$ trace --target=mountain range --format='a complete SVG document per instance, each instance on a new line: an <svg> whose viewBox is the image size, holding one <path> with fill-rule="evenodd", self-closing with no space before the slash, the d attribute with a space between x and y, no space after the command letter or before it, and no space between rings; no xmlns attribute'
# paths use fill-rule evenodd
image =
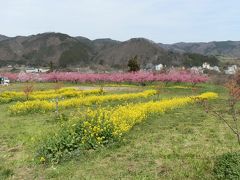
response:
<svg viewBox="0 0 240 180"><path fill-rule="evenodd" d="M189 52L190 53L196 53L206 55L225 56L239 58L240 56L240 41L213 41L211 42L206 42L208 43L203 42L195 43L186 43L182 42L173 44L163 44L159 43L160 46L165 49L181 53Z"/></svg>
<svg viewBox="0 0 240 180"><path fill-rule="evenodd" d="M35 35L25 36L7 37L3 35L0 35L0 64L1 66L9 64L18 64L46 66L51 62L58 66L64 67L71 66L76 66L103 65L118 68L122 68L126 67L129 59L137 55L139 63L143 66L149 64L158 64L160 63L168 65L197 65L205 61L215 64L217 63L216 59L213 59L213 56L223 56L240 57L240 42L236 41L208 42L210 43L186 43L166 44L156 43L150 40L143 38L133 38L123 42L107 38L101 39L91 40L85 37L78 36L76 37L72 37L66 34L58 33L44 33Z"/></svg>

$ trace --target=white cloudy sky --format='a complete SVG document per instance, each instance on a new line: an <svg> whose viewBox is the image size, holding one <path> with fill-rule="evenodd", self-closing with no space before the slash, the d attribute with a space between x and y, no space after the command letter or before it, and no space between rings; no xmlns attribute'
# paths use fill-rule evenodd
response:
<svg viewBox="0 0 240 180"><path fill-rule="evenodd" d="M25 35L35 34L45 32L60 32L75 36L84 36L92 39L109 37L110 38L120 40L126 40L133 37L143 37L151 39L156 42L169 43L184 41L189 42L197 41L228 40L240 40L240 0L0 0L0 18L0 33L8 36Z"/></svg>

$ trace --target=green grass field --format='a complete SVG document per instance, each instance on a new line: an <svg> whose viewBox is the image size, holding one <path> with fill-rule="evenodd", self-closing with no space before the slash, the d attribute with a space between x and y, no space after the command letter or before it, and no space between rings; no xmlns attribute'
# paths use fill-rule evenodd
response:
<svg viewBox="0 0 240 180"><path fill-rule="evenodd" d="M238 150L239 148L235 138L225 124L212 116L205 113L199 105L195 104L190 105L166 112L165 114L152 116L142 123L135 126L129 133L124 136L123 141L95 150L89 150L77 155L73 158L57 165L52 165L36 164L33 160L35 150L34 143L34 139L50 132L59 125L55 118L55 113L51 112L44 114L31 114L23 116L12 116L8 111L8 106L14 103L0 105L0 179L105 179L209 179L213 179L212 171L215 157L224 153ZM222 99L226 98L226 92L223 87L206 84L200 84L196 90L175 88L166 88L161 91L159 97L155 96L144 100L145 101L152 99L164 99L179 96L185 96L199 94L203 92L210 91L219 93L220 98L212 102L219 106L225 106ZM150 86L128 86L114 87L114 85L105 85L106 90L110 93L136 92L153 88ZM1 87L0 92L7 90L21 91L25 84L14 84L8 87ZM54 84L48 83L36 83L34 86L36 90L41 90L53 88ZM74 113L77 109L71 109L60 112L68 115ZM64 84L64 86L90 87L92 85ZM113 106L118 103L112 103L108 104L103 104ZM139 102L143 101L142 99L138 99L133 102Z"/></svg>

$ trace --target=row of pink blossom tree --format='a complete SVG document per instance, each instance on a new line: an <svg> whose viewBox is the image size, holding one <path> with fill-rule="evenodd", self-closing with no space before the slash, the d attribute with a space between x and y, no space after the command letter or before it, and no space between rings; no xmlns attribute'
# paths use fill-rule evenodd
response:
<svg viewBox="0 0 240 180"><path fill-rule="evenodd" d="M9 73L1 74L7 77L12 81L26 82L30 81L43 82L56 82L60 81L69 82L78 82L82 83L86 82L91 83L103 82L108 83L143 83L160 81L161 82L186 82L195 84L205 82L209 79L205 75L192 72L188 71L171 71L164 73L160 73L148 72L138 71L140 72L129 73L131 72L123 73L89 73L67 72L63 72L41 73L33 73L35 74L27 73L18 73L20 74Z"/></svg>

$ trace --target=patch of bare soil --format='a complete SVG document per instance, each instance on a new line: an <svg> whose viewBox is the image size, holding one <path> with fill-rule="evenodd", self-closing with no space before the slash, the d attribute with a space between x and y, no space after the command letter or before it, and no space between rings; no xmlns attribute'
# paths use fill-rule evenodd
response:
<svg viewBox="0 0 240 180"><path fill-rule="evenodd" d="M128 92L140 91L138 90L142 88L138 87L120 87L108 86L104 87L98 86L78 86L77 88L81 90L89 90L94 89L103 88L103 90L108 91L130 91Z"/></svg>

